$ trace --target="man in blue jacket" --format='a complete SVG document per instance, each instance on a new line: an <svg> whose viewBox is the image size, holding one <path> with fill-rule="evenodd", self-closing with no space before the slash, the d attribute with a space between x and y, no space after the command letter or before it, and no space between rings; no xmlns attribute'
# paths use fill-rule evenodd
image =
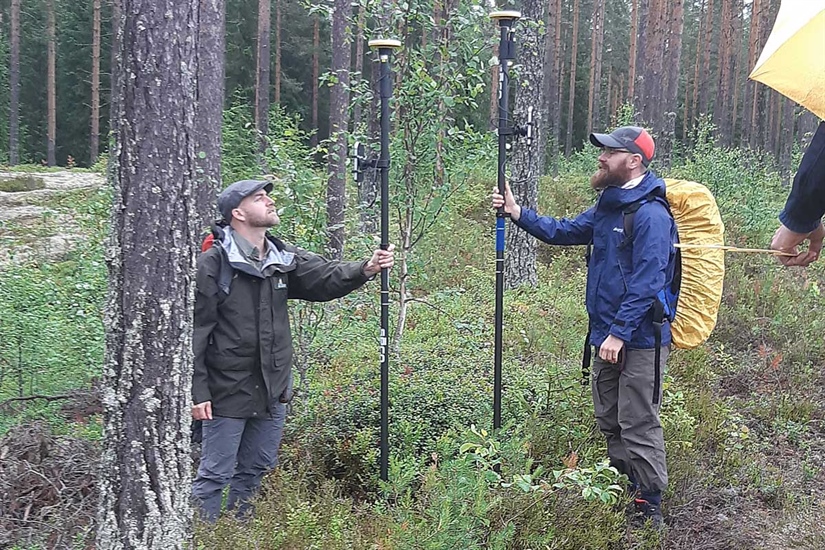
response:
<svg viewBox="0 0 825 550"><path fill-rule="evenodd" d="M665 183L647 168L654 154L655 144L646 130L636 127L620 127L610 134L590 134L590 141L600 149L599 168L591 179L591 186L600 193L594 206L573 219L545 217L517 204L507 185L503 196L494 190L492 201L494 209L503 206L516 225L544 242L560 245L592 245L588 266L586 305L589 317L589 343L596 349L591 382L596 420L606 438L611 464L627 476L639 491L635 502L637 510L657 527L662 527L661 499L668 482L663 433L659 418L659 407L662 392L660 380L670 348L671 334L667 321L661 328L659 354L655 351L656 333L653 308L658 293L670 283L675 271L677 232L665 198ZM626 227L625 214L633 210L632 227Z"/></svg>

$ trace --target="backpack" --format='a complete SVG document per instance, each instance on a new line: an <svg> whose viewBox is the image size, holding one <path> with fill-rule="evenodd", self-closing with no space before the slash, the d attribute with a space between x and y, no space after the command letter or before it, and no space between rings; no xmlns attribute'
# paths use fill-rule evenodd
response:
<svg viewBox="0 0 825 550"><path fill-rule="evenodd" d="M705 342L715 326L722 293L724 274L724 250L690 248L690 245L724 244L724 225L713 195L704 185L686 180L665 179L666 196L664 201L676 223L679 239L674 276L670 284L659 292L656 307L662 306L663 318L671 322L672 340L675 347L681 349L692 349ZM632 231L635 213L641 205L657 198L648 196L626 207L623 220L625 239L632 242Z"/></svg>
<svg viewBox="0 0 825 550"><path fill-rule="evenodd" d="M625 237L622 245L632 245L635 214L642 205L655 200L664 204L675 221L679 238L674 275L669 284L657 294L657 300L653 303L654 333L657 340L655 364L659 363L659 352L662 326L665 321L671 323L672 346L682 349L692 349L705 342L715 326L721 300L724 277L724 251L720 249L691 248L690 245L719 245L724 243L724 225L713 195L704 185L686 180L665 179L666 189L665 197L649 195L626 207L623 213L623 229ZM585 341L586 348L582 366L583 384L589 379L590 356L589 341ZM658 369L654 380L654 403L658 402L660 380Z"/></svg>

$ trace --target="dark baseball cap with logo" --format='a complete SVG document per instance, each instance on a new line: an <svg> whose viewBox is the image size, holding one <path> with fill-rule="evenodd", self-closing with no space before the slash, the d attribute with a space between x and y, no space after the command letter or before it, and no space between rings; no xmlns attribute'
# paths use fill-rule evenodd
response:
<svg viewBox="0 0 825 550"><path fill-rule="evenodd" d="M632 153L640 155L644 166L647 167L650 163L655 153L655 145L653 140L649 133L644 129L640 127L630 126L626 126L615 129L611 134L604 134L594 133L590 134L590 142L597 147L607 147L615 149L624 149Z"/></svg>
<svg viewBox="0 0 825 550"><path fill-rule="evenodd" d="M241 180L231 184L220 193L217 200L217 207L225 222L231 222L232 218L232 211L237 208L243 199L263 189L269 194L273 189L273 185L270 181L256 180Z"/></svg>

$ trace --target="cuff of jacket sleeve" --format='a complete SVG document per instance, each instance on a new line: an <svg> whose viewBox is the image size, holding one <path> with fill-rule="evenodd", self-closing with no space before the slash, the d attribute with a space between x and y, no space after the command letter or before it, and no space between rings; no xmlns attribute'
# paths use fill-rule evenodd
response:
<svg viewBox="0 0 825 550"><path fill-rule="evenodd" d="M537 217L537 213L533 210L527 207L521 206L521 213L519 219L517 220L511 218L512 222L519 227L526 230L528 226L534 225L536 221Z"/></svg>
<svg viewBox="0 0 825 550"><path fill-rule="evenodd" d="M632 333L632 330L627 326L619 326L614 320L614 324L609 328L608 334L613 336L621 340L626 343L630 341Z"/></svg>
<svg viewBox="0 0 825 550"><path fill-rule="evenodd" d="M812 221L806 222L799 220L793 218L787 207L780 213L779 218L780 222L786 227L793 232L805 234L809 233L818 227L821 223L821 219L817 219Z"/></svg>
<svg viewBox="0 0 825 550"><path fill-rule="evenodd" d="M366 272L366 267L370 260L364 260L361 265L360 269L360 273L365 282L374 280L381 272L380 271L372 275L368 275Z"/></svg>
<svg viewBox="0 0 825 550"><path fill-rule="evenodd" d="M198 404L203 403L208 401L212 401L211 392L207 389L195 389L193 386L192 395L194 404Z"/></svg>

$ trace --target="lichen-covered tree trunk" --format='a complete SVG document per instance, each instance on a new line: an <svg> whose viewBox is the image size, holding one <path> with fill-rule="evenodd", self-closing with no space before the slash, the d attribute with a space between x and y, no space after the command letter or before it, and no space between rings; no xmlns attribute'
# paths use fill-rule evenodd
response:
<svg viewBox="0 0 825 550"><path fill-rule="evenodd" d="M105 316L106 348L102 395L104 407L104 439L100 473L97 549L175 549L191 547L189 416L192 354L191 348L196 234L194 123L197 88L197 29L199 0L122 0L113 92L115 111L112 123L114 142L110 158L110 181L114 195L107 259L110 282Z"/></svg>
<svg viewBox="0 0 825 550"><path fill-rule="evenodd" d="M351 14L352 6L348 0L335 0L332 18L332 73L336 76L330 92L330 143L328 157L327 213L328 233L328 248L331 258L340 259L343 255L345 236L346 183L346 169L349 91L349 73L351 61L350 43L347 27Z"/></svg>
<svg viewBox="0 0 825 550"><path fill-rule="evenodd" d="M519 204L535 209L538 201L538 182L544 167L543 133L541 109L544 104L545 84L544 60L546 55L545 48L545 27L542 21L546 12L544 2L540 0L525 0L522 4L522 18L519 23L516 38L519 47L517 61L521 67L514 79L516 92L513 116L514 123L525 128L530 118L533 122L533 142L530 147L524 137L515 142L510 160L511 188ZM536 258L537 241L512 223L506 236L505 288L537 284Z"/></svg>
<svg viewBox="0 0 825 550"><path fill-rule="evenodd" d="M11 166L18 164L19 130L19 106L20 84L20 66L19 62L20 44L20 0L12 0L11 7L11 30L10 75L10 108L9 131L9 162Z"/></svg>
<svg viewBox="0 0 825 550"><path fill-rule="evenodd" d="M224 100L225 0L201 0L199 17L197 63L197 99L195 117L195 137L197 188L197 226L202 229L207 227L214 219L216 215L215 203L217 190L221 188L221 134Z"/></svg>

